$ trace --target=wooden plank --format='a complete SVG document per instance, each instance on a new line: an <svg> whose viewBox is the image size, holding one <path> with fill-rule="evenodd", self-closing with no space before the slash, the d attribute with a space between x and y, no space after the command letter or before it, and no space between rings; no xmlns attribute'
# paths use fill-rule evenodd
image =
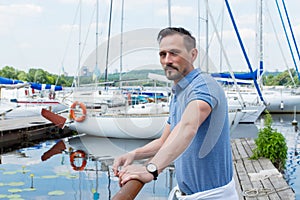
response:
<svg viewBox="0 0 300 200"><path fill-rule="evenodd" d="M244 147L246 152L247 152L249 159L253 154L253 150L252 152L253 147L252 149L251 144L249 144L249 140L248 139L244 139L243 141L242 139L242 143Z"/></svg>
<svg viewBox="0 0 300 200"><path fill-rule="evenodd" d="M284 199L291 200L295 199L295 195L294 192L284 179L283 176L278 177L274 170L276 169L269 159L261 158L257 160L253 160L249 159L253 154L253 150L255 147L255 143L253 139L239 138L241 139L235 139L231 141L232 149L233 161L235 169L234 171L235 173L236 187L239 194L239 199L244 200L251 200L255 199L260 200L280 200ZM268 176L263 176L262 172L266 173L267 172L272 173ZM256 176L256 178L250 178L250 174L252 176Z"/></svg>
<svg viewBox="0 0 300 200"><path fill-rule="evenodd" d="M241 156L241 158L249 158L247 152L246 152L242 143L242 139L239 139L239 141L238 139L236 143L237 147L237 148Z"/></svg>
<svg viewBox="0 0 300 200"><path fill-rule="evenodd" d="M265 159L261 159L259 160L253 160L253 163L252 161L254 168L255 168L257 173L259 173L262 169L263 171L263 169L260 162L262 160L263 160ZM266 179L261 181L263 188L272 188L273 186L269 179ZM275 200L280 199L279 195L276 193L271 193L270 195L269 193L269 198L273 200Z"/></svg>
<svg viewBox="0 0 300 200"><path fill-rule="evenodd" d="M35 125L40 124L52 124L52 122L48 121L48 120L41 116L37 116L33 117L19 118L12 119L0 120L0 131L6 131L20 129L37 126Z"/></svg>
<svg viewBox="0 0 300 200"><path fill-rule="evenodd" d="M232 140L231 144L233 157L233 161L240 159L241 159L240 156L240 155L236 146L236 142L235 144L234 140Z"/></svg>
<svg viewBox="0 0 300 200"><path fill-rule="evenodd" d="M234 167L234 177L236 189L238 194L239 200L244 200L244 196L242 194L242 189L240 184L239 183L240 181L238 176L237 173L236 169L238 168Z"/></svg>

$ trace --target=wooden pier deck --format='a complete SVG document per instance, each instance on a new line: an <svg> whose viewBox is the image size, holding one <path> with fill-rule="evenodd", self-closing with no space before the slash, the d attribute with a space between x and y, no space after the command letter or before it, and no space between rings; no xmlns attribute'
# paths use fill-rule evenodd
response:
<svg viewBox="0 0 300 200"><path fill-rule="evenodd" d="M235 169L234 174L236 185L240 200L295 200L295 194L291 187L287 183L282 175L274 166L269 159L261 158L257 160L252 160L248 159L253 155L252 151L255 147L255 143L253 139L239 138L241 139L232 139L231 142L233 158L234 168Z"/></svg>

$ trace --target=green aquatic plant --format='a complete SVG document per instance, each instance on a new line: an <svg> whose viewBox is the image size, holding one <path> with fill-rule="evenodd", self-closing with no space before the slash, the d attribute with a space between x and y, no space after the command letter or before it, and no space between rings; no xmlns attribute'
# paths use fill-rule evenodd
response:
<svg viewBox="0 0 300 200"><path fill-rule="evenodd" d="M264 117L264 128L259 130L258 135L258 136L255 140L256 147L253 151L253 156L252 154L251 159L257 159L261 157L264 157L270 159L270 160L279 171L283 171L285 167L286 160L287 156L287 151L288 149L286 144L285 137L279 132L275 129L272 128L272 116L267 112Z"/></svg>

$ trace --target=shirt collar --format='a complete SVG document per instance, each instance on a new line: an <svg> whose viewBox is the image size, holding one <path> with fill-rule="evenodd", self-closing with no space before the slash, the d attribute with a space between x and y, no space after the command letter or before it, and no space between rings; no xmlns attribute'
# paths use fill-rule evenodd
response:
<svg viewBox="0 0 300 200"><path fill-rule="evenodd" d="M172 91L173 93L177 93L187 87L192 81L201 71L199 68L193 70L180 80L177 84L172 87Z"/></svg>

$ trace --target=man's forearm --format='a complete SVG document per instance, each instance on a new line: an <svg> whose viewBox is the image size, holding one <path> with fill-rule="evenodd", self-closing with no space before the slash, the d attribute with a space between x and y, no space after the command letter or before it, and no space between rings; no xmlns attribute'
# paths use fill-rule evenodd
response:
<svg viewBox="0 0 300 200"><path fill-rule="evenodd" d="M133 152L135 156L135 160L137 160L149 158L154 156L162 146L167 139L170 133L170 125L168 124L167 123L161 136L161 137L152 141L146 145L142 147L138 148L135 150Z"/></svg>
<svg viewBox="0 0 300 200"><path fill-rule="evenodd" d="M156 164L158 168L159 174L165 168L173 162L187 147L190 143L194 135L194 131L188 127L180 127L179 129L178 125L172 132L169 138L159 150L150 162ZM186 133L184 134L181 133Z"/></svg>
<svg viewBox="0 0 300 200"><path fill-rule="evenodd" d="M160 148L162 145L162 143L160 139L155 139L157 140L154 140L148 144L142 147L135 149L133 152L135 156L134 158L135 160L139 160L149 158L154 156Z"/></svg>

